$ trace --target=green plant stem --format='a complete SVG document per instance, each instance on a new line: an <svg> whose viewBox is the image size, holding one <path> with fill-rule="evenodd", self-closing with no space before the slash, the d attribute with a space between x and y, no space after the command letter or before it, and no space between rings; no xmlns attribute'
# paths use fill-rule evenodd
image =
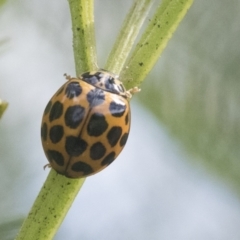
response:
<svg viewBox="0 0 240 240"><path fill-rule="evenodd" d="M105 68L106 69L116 74L120 74L120 73L127 58L131 50L137 36L146 17L151 5L152 5L153 1L154 0L135 0L128 14L125 19L122 27L117 38L117 39L109 56Z"/></svg>
<svg viewBox="0 0 240 240"><path fill-rule="evenodd" d="M63 220L69 209L72 203L84 182L85 178L79 179L69 179L64 176L57 174L55 170L51 170L48 177L41 190L27 218L24 222L20 232L16 239L17 240L48 240L52 239Z"/></svg>
<svg viewBox="0 0 240 240"><path fill-rule="evenodd" d="M153 67L160 56L170 38L191 5L194 0L163 0L153 17L150 24L149 24L137 45L122 71L120 77L122 79L128 79L128 81L124 82L126 88L130 88L134 86L139 86Z"/></svg>
<svg viewBox="0 0 240 240"><path fill-rule="evenodd" d="M70 207L85 180L84 178L78 179L70 179L56 173L55 170L51 170L50 173L35 202L16 239L17 240L48 240L52 239L58 229ZM96 59L96 50L94 32L93 1L94 0L69 0L69 5L72 19L73 41L73 47L77 77L84 71L92 70L97 68Z"/></svg>
<svg viewBox="0 0 240 240"><path fill-rule="evenodd" d="M86 71L91 70L97 69L96 45L95 43L94 20L94 0L68 0L71 14L72 21L73 41L73 46L76 72L77 76Z"/></svg>

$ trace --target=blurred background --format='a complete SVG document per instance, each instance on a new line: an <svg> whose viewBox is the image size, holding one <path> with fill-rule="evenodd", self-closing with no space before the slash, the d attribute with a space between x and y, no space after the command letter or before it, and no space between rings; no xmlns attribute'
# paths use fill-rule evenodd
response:
<svg viewBox="0 0 240 240"><path fill-rule="evenodd" d="M131 102L132 112L132 125L130 137L124 150L115 162L105 170L98 174L88 178L73 204L59 231L54 239L89 240L170 240L230 240L240 239L240 115L239 111L240 97L240 52L239 43L240 1L235 1L196 0L182 22L153 70L141 86L142 92L136 95ZM67 0L50 1L24 0L20 1L8 0L0 8L0 98L9 102L9 106L0 122L0 240L13 239L32 205L50 170L42 170L47 162L40 143L40 128L42 113L48 100L65 81L63 73L75 75L72 47L72 38L70 17ZM95 0L96 36L99 66L103 67L126 14L133 1Z"/></svg>

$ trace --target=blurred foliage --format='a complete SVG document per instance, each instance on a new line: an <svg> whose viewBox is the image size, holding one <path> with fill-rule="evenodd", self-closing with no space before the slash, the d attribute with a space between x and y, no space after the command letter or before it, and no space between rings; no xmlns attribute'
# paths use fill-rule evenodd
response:
<svg viewBox="0 0 240 240"><path fill-rule="evenodd" d="M240 51L237 39L240 39L239 24L240 19L238 11L240 3L238 1L224 2L225 1L211 1L195 1L191 9L184 20L184 25L180 26L174 38L170 43L161 60L161 73L156 68L157 76L153 74L151 76L155 81L146 80L142 87L143 91L139 97L143 104L153 112L160 121L164 123L172 134L179 139L181 143L191 155L193 161L200 161L221 177L230 182L240 194L240 117L239 109L240 99L240 83L239 79L240 73L239 65Z"/></svg>
<svg viewBox="0 0 240 240"><path fill-rule="evenodd" d="M3 101L0 99L0 118L1 118L8 105L8 103Z"/></svg>
<svg viewBox="0 0 240 240"><path fill-rule="evenodd" d="M8 105L8 103L3 101L0 99L0 118L1 118ZM1 48L3 44L4 45L7 41L6 39L1 39L0 37L0 46ZM3 4L7 1L5 0L0 0L0 7L4 5Z"/></svg>
<svg viewBox="0 0 240 240"><path fill-rule="evenodd" d="M14 239L23 221L23 218L19 218L14 220L2 223L0 223L0 239L3 240L10 240Z"/></svg>
<svg viewBox="0 0 240 240"><path fill-rule="evenodd" d="M0 7L7 1L5 0L0 0Z"/></svg>

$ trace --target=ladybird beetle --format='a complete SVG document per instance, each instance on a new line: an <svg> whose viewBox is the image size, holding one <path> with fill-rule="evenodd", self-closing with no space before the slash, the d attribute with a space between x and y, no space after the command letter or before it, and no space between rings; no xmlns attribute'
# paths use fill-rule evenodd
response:
<svg viewBox="0 0 240 240"><path fill-rule="evenodd" d="M86 177L100 171L112 163L122 150L128 138L130 127L130 121L131 119L129 101L131 97L131 93L139 91L137 88L127 91L116 75L104 70L83 73L79 78L75 78L65 75L68 81L55 93L48 103L44 111L41 128L41 136L43 148L46 156L49 162L48 166L56 170L58 173L70 178L77 178Z"/></svg>

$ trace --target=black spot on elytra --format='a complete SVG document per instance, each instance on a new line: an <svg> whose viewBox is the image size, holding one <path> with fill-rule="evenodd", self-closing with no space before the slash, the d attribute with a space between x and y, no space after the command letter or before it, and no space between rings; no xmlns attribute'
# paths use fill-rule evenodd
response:
<svg viewBox="0 0 240 240"><path fill-rule="evenodd" d="M129 121L129 114L126 114L125 119L125 125L127 125Z"/></svg>
<svg viewBox="0 0 240 240"><path fill-rule="evenodd" d="M77 128L79 126L83 119L85 114L85 108L80 105L76 105L74 106L68 107L68 108L65 113L65 122L67 126L73 129Z"/></svg>
<svg viewBox="0 0 240 240"><path fill-rule="evenodd" d="M75 98L73 97L78 97L82 92L82 88L79 83L80 82L77 82L73 81L75 82L70 82L67 86L65 92L66 96L70 99Z"/></svg>
<svg viewBox="0 0 240 240"><path fill-rule="evenodd" d="M121 136L120 145L122 147L126 144L128 137L129 134L128 133L124 133L122 137Z"/></svg>
<svg viewBox="0 0 240 240"><path fill-rule="evenodd" d="M50 128L49 135L52 142L52 143L56 143L60 141L62 139L64 132L63 126L59 125L54 125L56 126L53 126Z"/></svg>
<svg viewBox="0 0 240 240"><path fill-rule="evenodd" d="M74 163L71 168L72 171L79 172L83 172L84 174L82 175L88 175L92 173L93 173L93 171L92 167L88 164L84 162L79 161L79 162Z"/></svg>
<svg viewBox="0 0 240 240"><path fill-rule="evenodd" d="M101 165L104 166L109 165L114 161L115 157L115 152L112 152L110 153L102 160Z"/></svg>
<svg viewBox="0 0 240 240"><path fill-rule="evenodd" d="M78 137L71 136L67 136L69 137L66 137L65 148L67 152L70 156L78 156L82 154L86 149L88 145L87 142L82 139Z"/></svg>
<svg viewBox="0 0 240 240"><path fill-rule="evenodd" d="M108 124L103 114L99 113L93 113L88 123L87 130L88 134L91 136L99 136L105 132L108 127Z"/></svg>
<svg viewBox="0 0 240 240"><path fill-rule="evenodd" d="M45 123L43 123L41 129L41 136L44 141L48 140L47 139L47 124Z"/></svg>
<svg viewBox="0 0 240 240"><path fill-rule="evenodd" d="M126 109L126 105L116 103L116 102L113 101L110 103L109 110L111 112L112 116L116 117L120 117L124 115Z"/></svg>
<svg viewBox="0 0 240 240"><path fill-rule="evenodd" d="M44 115L48 114L51 108L52 104L52 103L53 102L49 101L44 111Z"/></svg>
<svg viewBox="0 0 240 240"><path fill-rule="evenodd" d="M50 162L55 161L57 165L62 166L64 165L64 159L61 153L57 151L53 150L48 150L47 153L48 159Z"/></svg>
<svg viewBox="0 0 240 240"><path fill-rule="evenodd" d="M49 121L51 122L56 119L60 118L63 113L63 104L58 101L54 103L50 111L49 117Z"/></svg>
<svg viewBox="0 0 240 240"><path fill-rule="evenodd" d="M102 143L100 142L96 142L98 143L93 144L90 149L90 156L92 160L98 160L102 158L105 154L106 153L106 149Z"/></svg>
<svg viewBox="0 0 240 240"><path fill-rule="evenodd" d="M108 133L107 136L108 141L112 148L113 147L116 145L120 138L122 133L122 128L120 127L115 126L111 128Z"/></svg>
<svg viewBox="0 0 240 240"><path fill-rule="evenodd" d="M89 103L91 108L101 104L103 103L105 99L105 95L103 90L99 89L96 88L96 89L91 90L87 95L87 99Z"/></svg>

